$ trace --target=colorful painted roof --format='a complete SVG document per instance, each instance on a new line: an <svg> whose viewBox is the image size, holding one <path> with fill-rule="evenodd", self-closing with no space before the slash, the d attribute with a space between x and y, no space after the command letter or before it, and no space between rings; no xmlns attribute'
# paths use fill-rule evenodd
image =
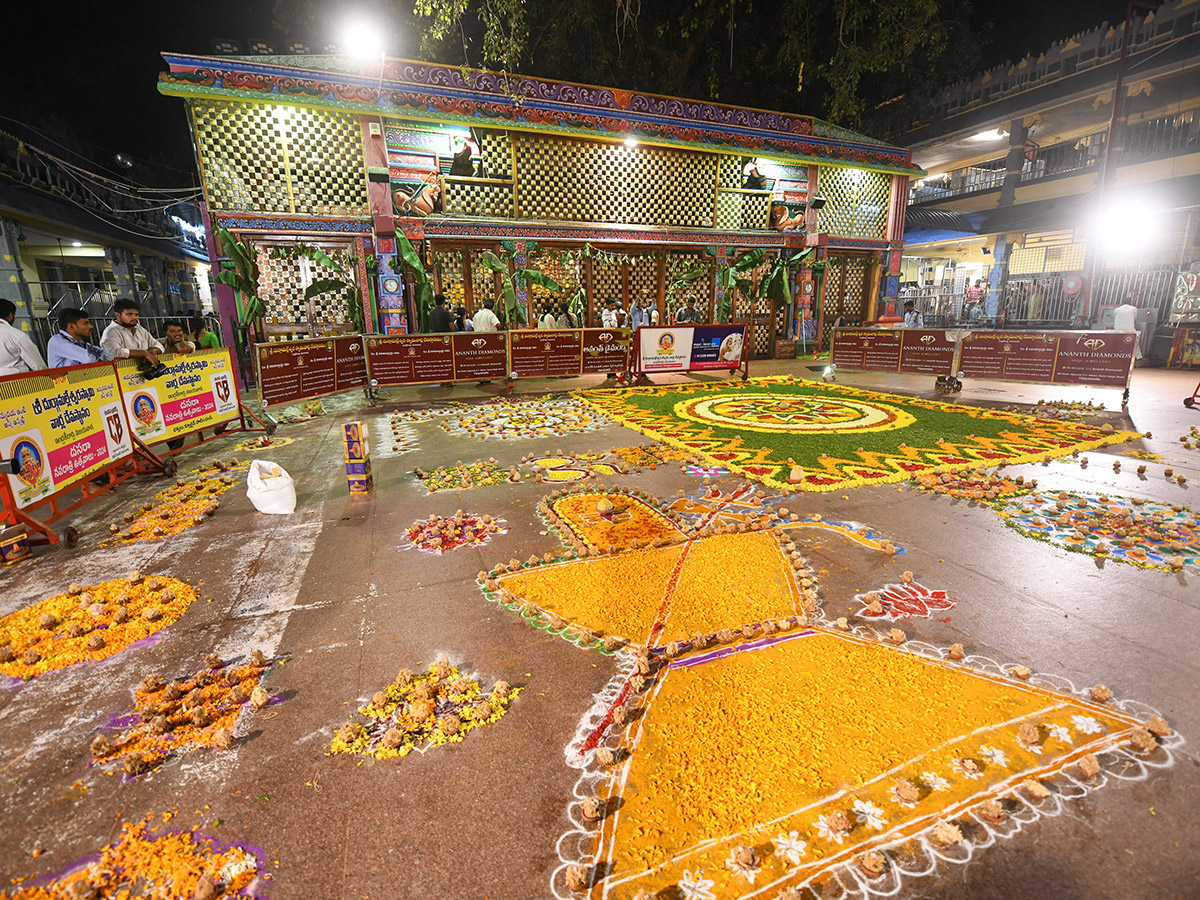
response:
<svg viewBox="0 0 1200 900"><path fill-rule="evenodd" d="M165 53L169 71L160 74L159 91L165 95L282 102L422 121L605 138L634 138L653 144L758 156L789 162L846 166L907 175L923 175L906 149L887 145L810 117L623 90L397 59L360 67L339 56L204 57Z"/></svg>

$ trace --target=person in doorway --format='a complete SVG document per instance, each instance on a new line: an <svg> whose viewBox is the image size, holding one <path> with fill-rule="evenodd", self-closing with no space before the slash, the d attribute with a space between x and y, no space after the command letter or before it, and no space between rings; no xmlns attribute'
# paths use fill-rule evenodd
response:
<svg viewBox="0 0 1200 900"><path fill-rule="evenodd" d="M94 328L86 312L75 308L69 308L59 311L59 333L51 337L47 345L47 356L50 368L58 368L108 361L112 358L102 347L88 342Z"/></svg>
<svg viewBox="0 0 1200 900"><path fill-rule="evenodd" d="M454 331L452 316L446 306L446 298L443 294L439 293L434 295L434 307L429 314L426 323L426 332L431 333L445 333Z"/></svg>
<svg viewBox="0 0 1200 900"><path fill-rule="evenodd" d="M101 346L114 360L125 359L134 359L143 360L152 368L158 366L158 355L165 352L162 344L148 331L139 324L140 306L135 300L123 298L117 300L114 305L114 321L106 327L101 337Z"/></svg>
<svg viewBox="0 0 1200 900"><path fill-rule="evenodd" d="M463 332L467 330L466 325L467 320L465 307L460 305L454 309L452 314L453 320L453 327L456 332Z"/></svg>
<svg viewBox="0 0 1200 900"><path fill-rule="evenodd" d="M185 354L193 352L196 348L195 344L185 338L182 323L177 320L170 320L165 323L165 336L162 344L167 352L177 354Z"/></svg>
<svg viewBox="0 0 1200 900"><path fill-rule="evenodd" d="M0 298L0 376L18 374L29 371L39 371L47 367L31 338L21 330L14 327L16 307L12 301Z"/></svg>
<svg viewBox="0 0 1200 900"><path fill-rule="evenodd" d="M694 297L688 296L683 307L676 309L674 316L674 325L693 324L696 320L696 312L694 306Z"/></svg>
<svg viewBox="0 0 1200 900"><path fill-rule="evenodd" d="M483 308L477 311L474 316L472 322L473 326L472 330L476 332L494 332L500 330L500 321L494 311L495 302L491 298L484 302Z"/></svg>
<svg viewBox="0 0 1200 900"><path fill-rule="evenodd" d="M631 304L629 312L629 320L628 325L635 333L645 322L645 310L643 309L642 302L636 295L631 300Z"/></svg>
<svg viewBox="0 0 1200 900"><path fill-rule="evenodd" d="M208 327L207 320L200 316L194 316L191 321L191 325L194 341L198 349L219 349L220 345L219 339L216 336Z"/></svg>
<svg viewBox="0 0 1200 900"><path fill-rule="evenodd" d="M915 301L911 300L906 300L904 306L905 312L904 314L903 327L908 328L920 328L924 327L923 314L915 308Z"/></svg>
<svg viewBox="0 0 1200 900"><path fill-rule="evenodd" d="M968 288L966 295L966 300L967 304L975 303L980 304L984 299L986 292L981 279L976 279L973 285Z"/></svg>
<svg viewBox="0 0 1200 900"><path fill-rule="evenodd" d="M558 326L554 312L554 305L548 304L545 309L544 313L539 320L537 327L539 329L554 329Z"/></svg>
<svg viewBox="0 0 1200 900"><path fill-rule="evenodd" d="M573 329L575 326L573 317L570 313L566 303L560 303L558 307L558 315L556 319L556 327L560 329Z"/></svg>
<svg viewBox="0 0 1200 900"><path fill-rule="evenodd" d="M616 301L612 299L605 301L604 308L601 314L601 328L619 328Z"/></svg>

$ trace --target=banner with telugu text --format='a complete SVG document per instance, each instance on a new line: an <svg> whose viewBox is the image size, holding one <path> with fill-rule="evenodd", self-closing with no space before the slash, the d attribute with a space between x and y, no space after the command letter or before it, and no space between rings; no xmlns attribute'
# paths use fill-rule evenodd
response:
<svg viewBox="0 0 1200 900"><path fill-rule="evenodd" d="M239 401L234 379L231 355L227 348L198 351L184 355L164 355L159 357L167 370L162 376L149 380L144 379L135 360L122 360L115 363L125 408L135 435L144 442L148 443L177 438L194 431L239 418Z"/></svg>
<svg viewBox="0 0 1200 900"><path fill-rule="evenodd" d="M111 363L95 364L13 376L0 381L0 458L19 460L20 473L6 476L17 508L26 507L82 481L108 464L132 454L131 430L121 399L116 374Z"/></svg>

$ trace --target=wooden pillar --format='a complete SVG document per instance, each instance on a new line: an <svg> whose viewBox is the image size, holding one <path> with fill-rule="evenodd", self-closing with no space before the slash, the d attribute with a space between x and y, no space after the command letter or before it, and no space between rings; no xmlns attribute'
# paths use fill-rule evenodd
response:
<svg viewBox="0 0 1200 900"><path fill-rule="evenodd" d="M590 327L593 321L594 271L594 261L593 257L589 255L585 260L584 270L585 288L585 304L584 315L585 321L581 323L576 323L581 327Z"/></svg>
<svg viewBox="0 0 1200 900"><path fill-rule="evenodd" d="M475 308L473 290L474 290L472 268L472 254L470 246L462 248L463 258L464 299L463 303L468 315L473 315Z"/></svg>
<svg viewBox="0 0 1200 900"><path fill-rule="evenodd" d="M657 275L656 300L656 306L659 313L659 323L665 323L666 319L665 301L666 291L667 251L664 249L658 258Z"/></svg>

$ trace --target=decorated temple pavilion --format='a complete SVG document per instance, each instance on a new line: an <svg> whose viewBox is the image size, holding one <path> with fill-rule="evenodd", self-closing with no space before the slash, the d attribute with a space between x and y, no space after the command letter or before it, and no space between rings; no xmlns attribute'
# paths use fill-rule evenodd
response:
<svg viewBox="0 0 1200 900"><path fill-rule="evenodd" d="M533 324L547 307L580 297L589 325L597 321L603 301L639 299L658 308L662 322L689 294L708 316L723 297L717 273L755 247L765 250L764 265L817 248L791 269L793 306L735 292L734 317L755 320L754 351L759 357L788 351L787 339L799 331L825 342L833 322L858 323L894 315L909 177L922 174L907 152L809 117L396 59L363 64L336 56L204 57L167 54L158 90L186 101L202 178L210 235L220 226L252 242L258 257L267 340L325 334L349 327L345 291L304 297L311 282L338 276L295 246L319 247L357 279L366 325L391 334L415 329L411 271L399 261L397 234L404 234L423 257L433 286L469 312L501 292L497 259L512 269L540 269L564 287L559 295L518 279L518 297ZM225 318L235 310L233 293L222 287ZM218 265L218 244L210 239L210 252Z"/></svg>

